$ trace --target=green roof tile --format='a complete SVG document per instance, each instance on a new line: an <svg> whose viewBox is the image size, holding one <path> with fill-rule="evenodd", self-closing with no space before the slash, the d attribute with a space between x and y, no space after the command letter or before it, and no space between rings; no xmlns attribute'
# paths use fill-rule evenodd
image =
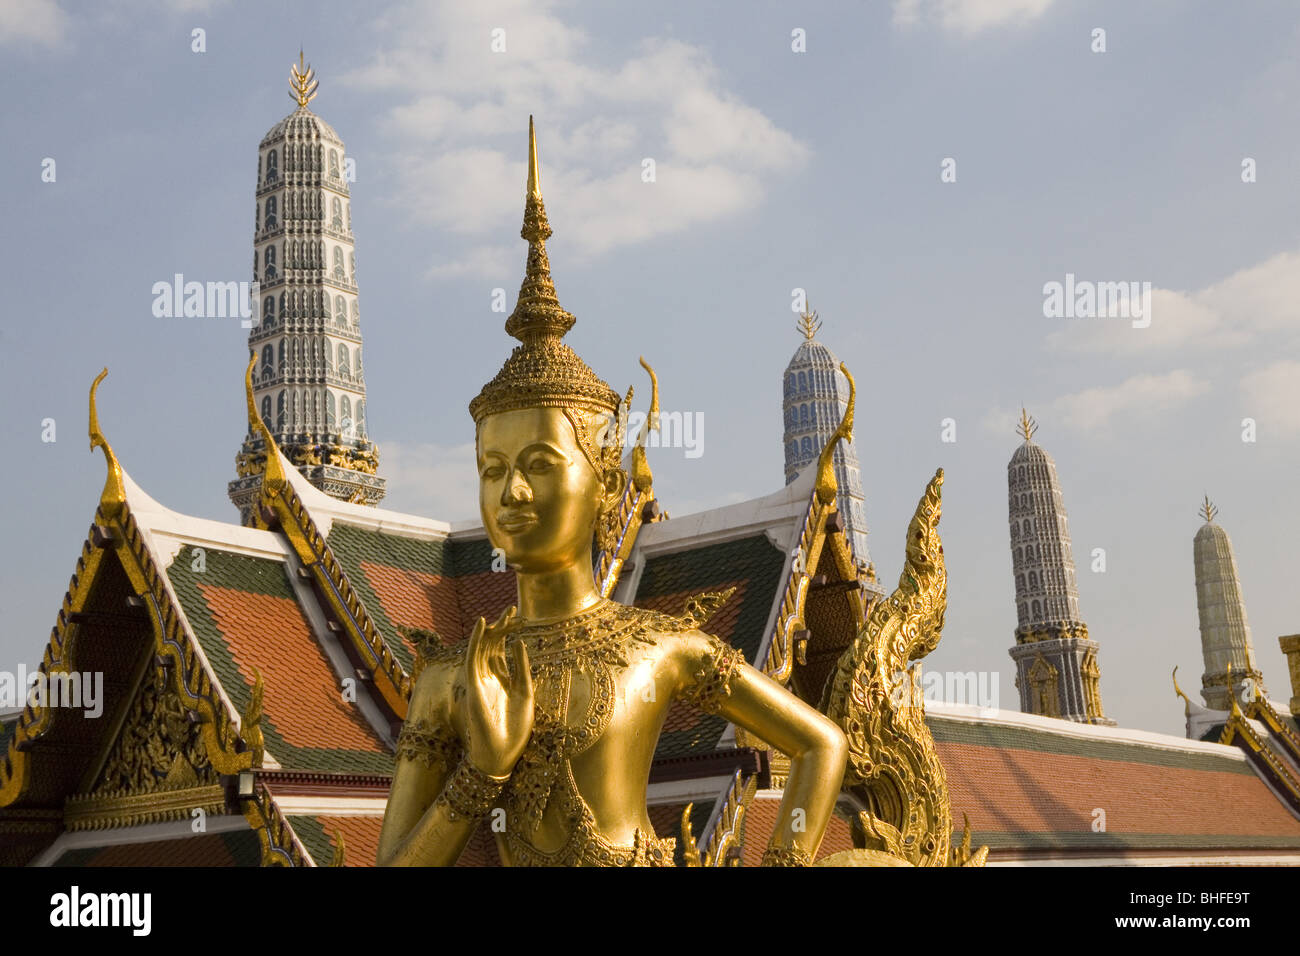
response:
<svg viewBox="0 0 1300 956"><path fill-rule="evenodd" d="M729 639L731 645L743 649L748 661L755 660L780 582L786 556L769 542L764 534L649 558L640 581L634 603L644 606L657 597L719 589L743 581L745 590L731 599L741 602L739 617ZM698 720L683 728L664 730L655 753L658 758L714 750L728 722L720 716L700 714Z"/></svg>
<svg viewBox="0 0 1300 956"><path fill-rule="evenodd" d="M333 849L331 839L315 816L311 815L289 815L287 818L296 835L307 849L313 860L318 866L327 866L333 860Z"/></svg>
<svg viewBox="0 0 1300 956"><path fill-rule="evenodd" d="M196 559L195 546L185 545L166 571L190 623L218 680L238 711L242 713L248 703L252 688L240 672L226 637L219 628L199 585L217 587L281 598L297 603L298 597L289 585L285 565L279 561L224 552L210 547L204 548L202 571ZM261 721L266 747L285 769L375 773L393 773L394 763L392 753L291 745L277 728L273 717L268 712Z"/></svg>

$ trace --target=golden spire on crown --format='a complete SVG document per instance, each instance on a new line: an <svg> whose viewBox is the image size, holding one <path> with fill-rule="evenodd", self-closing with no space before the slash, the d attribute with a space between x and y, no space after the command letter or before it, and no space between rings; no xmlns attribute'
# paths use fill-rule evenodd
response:
<svg viewBox="0 0 1300 956"><path fill-rule="evenodd" d="M515 308L504 324L506 332L520 341L500 371L468 406L476 422L493 413L533 407L556 407L585 410L599 415L616 414L620 396L594 373L562 339L576 319L560 306L551 276L545 241L552 235L541 194L534 121L530 115L528 178L521 235L529 244L526 270Z"/></svg>
<svg viewBox="0 0 1300 956"><path fill-rule="evenodd" d="M290 89L289 95L296 100L300 108L305 108L310 100L316 96L319 84L314 78L314 72L310 66L304 63L304 55L300 47L300 60L298 65L291 65Z"/></svg>

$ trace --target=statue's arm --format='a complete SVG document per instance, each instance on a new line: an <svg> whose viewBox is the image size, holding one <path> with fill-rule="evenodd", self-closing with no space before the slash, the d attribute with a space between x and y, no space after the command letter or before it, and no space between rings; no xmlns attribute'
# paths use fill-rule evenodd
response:
<svg viewBox="0 0 1300 956"><path fill-rule="evenodd" d="M430 665L422 672L412 692L407 717L399 742L396 766L378 846L377 863L382 866L454 866L479 821L490 811L492 801L506 777L497 781L475 770L461 750L451 717L457 667Z"/></svg>
<svg viewBox="0 0 1300 956"><path fill-rule="evenodd" d="M848 752L847 738L836 724L761 672L745 663L738 651L699 631L688 637L686 699L693 699L702 709L723 716L790 757L791 768L779 810L777 824L764 859L765 863L785 864L810 863L820 844L842 785Z"/></svg>

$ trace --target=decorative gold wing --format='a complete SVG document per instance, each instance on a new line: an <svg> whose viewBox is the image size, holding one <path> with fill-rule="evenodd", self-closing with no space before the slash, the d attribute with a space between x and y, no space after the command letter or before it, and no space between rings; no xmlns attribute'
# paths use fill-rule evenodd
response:
<svg viewBox="0 0 1300 956"><path fill-rule="evenodd" d="M850 753L844 788L859 797L867 807L853 827L855 844L861 849L876 851L918 866L942 866L949 863L951 818L945 774L924 719L924 701L909 665L931 653L941 637L946 607L946 576L942 545L937 529L941 511L942 468L928 484L908 528L905 563L897 589L885 600L875 603L854 644L844 652L827 687L823 710L846 732Z"/></svg>

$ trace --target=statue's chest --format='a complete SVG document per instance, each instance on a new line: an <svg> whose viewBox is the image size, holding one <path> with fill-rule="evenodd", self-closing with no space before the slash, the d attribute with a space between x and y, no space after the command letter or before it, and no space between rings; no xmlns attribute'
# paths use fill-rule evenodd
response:
<svg viewBox="0 0 1300 956"><path fill-rule="evenodd" d="M620 642L609 641L575 650L530 648L530 666L534 687L534 719L532 735L513 772L506 796L522 819L524 833L534 833L547 816L574 822L588 815L573 774L573 761L603 740L616 740L624 727L638 720L639 709L627 706L628 691L639 673L654 667L655 656Z"/></svg>
<svg viewBox="0 0 1300 956"><path fill-rule="evenodd" d="M573 757L589 748L606 734L618 710L619 688L626 680L627 666L618 661L584 660L543 661L532 664L534 687L534 730L528 749L547 751L566 758Z"/></svg>

